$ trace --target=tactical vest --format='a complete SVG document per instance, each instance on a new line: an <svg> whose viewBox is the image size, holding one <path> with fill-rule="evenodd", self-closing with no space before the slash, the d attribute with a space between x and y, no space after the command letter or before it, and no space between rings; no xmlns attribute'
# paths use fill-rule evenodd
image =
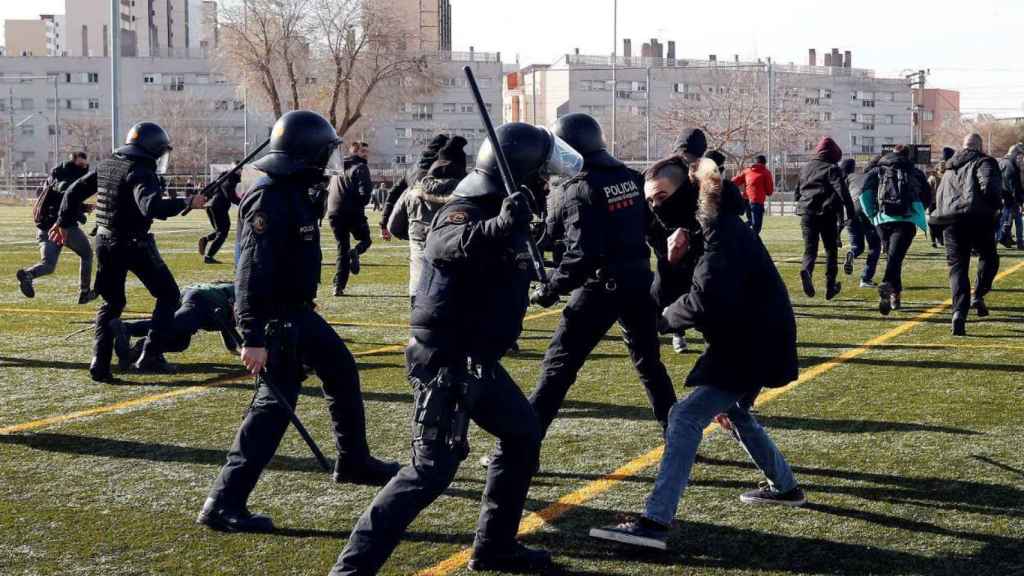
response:
<svg viewBox="0 0 1024 576"><path fill-rule="evenodd" d="M116 155L109 159L102 161L96 170L97 188L96 222L100 226L118 235L137 236L147 234L152 220L143 216L139 209L131 186L127 181L127 177L135 166L135 161Z"/></svg>

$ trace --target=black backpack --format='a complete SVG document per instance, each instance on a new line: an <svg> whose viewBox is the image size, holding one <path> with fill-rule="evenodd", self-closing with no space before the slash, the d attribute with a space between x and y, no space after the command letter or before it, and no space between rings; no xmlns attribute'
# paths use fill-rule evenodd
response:
<svg viewBox="0 0 1024 576"><path fill-rule="evenodd" d="M901 217L909 215L914 202L920 198L919 183L913 176L909 168L895 166L880 166L878 203L882 212L889 216Z"/></svg>
<svg viewBox="0 0 1024 576"><path fill-rule="evenodd" d="M37 198L33 207L33 220L37 227L41 229L48 229L56 222L63 197L62 192L57 189L58 183L49 179L42 186L37 193Z"/></svg>

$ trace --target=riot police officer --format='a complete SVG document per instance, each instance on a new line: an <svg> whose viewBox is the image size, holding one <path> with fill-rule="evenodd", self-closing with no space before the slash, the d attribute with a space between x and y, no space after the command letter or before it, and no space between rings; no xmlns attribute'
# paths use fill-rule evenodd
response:
<svg viewBox="0 0 1024 576"><path fill-rule="evenodd" d="M112 379L110 367L114 342L113 322L119 318L126 304L125 283L128 271L134 273L156 299L150 332L141 355L135 365L137 369L161 372L171 371L161 353L177 307L180 293L173 275L159 253L154 237L149 231L154 219L166 219L180 214L189 205L196 210L204 207L206 199L198 194L189 200L163 197L165 188L159 176L166 172L172 147L167 133L156 123L143 122L133 126L128 133L124 145L116 150L112 158L102 161L96 169L77 181L65 194L57 221L50 233L53 241L62 245L67 235L66 229L73 225L77 207L87 198L99 194L95 211L97 224L96 255L98 265L94 288L104 300L96 316L94 355L89 370L93 380L101 382Z"/></svg>
<svg viewBox="0 0 1024 576"><path fill-rule="evenodd" d="M653 278L645 235L649 216L643 193L643 176L627 167L608 153L600 126L593 117L576 112L558 119L552 131L584 156L584 168L580 174L563 185L560 218L564 232L565 252L549 283L537 289L530 300L535 304L550 308L562 295L571 294L542 363L540 380L530 399L545 433L555 417L585 360L616 321L620 324L624 340L653 408L656 419L665 428L669 410L676 400L671 380L660 358L660 342L657 330L658 307L649 293Z"/></svg>
<svg viewBox="0 0 1024 576"><path fill-rule="evenodd" d="M364 407L355 360L339 336L315 310L314 302L319 282L322 259L317 210L309 190L322 184L326 173L334 173L341 165L337 149L341 141L330 122L314 112L300 110L287 113L274 124L268 153L253 165L264 173L243 198L239 211L240 255L235 278L237 324L242 337L241 361L260 381L260 387L228 453L226 462L212 488L196 521L218 530L266 532L274 529L270 518L249 512L246 503L261 474L273 456L290 421L287 412L266 383L271 382L290 407L295 405L305 373L303 365L311 366L321 380L339 455L333 477L337 482L382 483L397 472L398 464L381 462L370 455L366 439Z"/></svg>
<svg viewBox="0 0 1024 576"><path fill-rule="evenodd" d="M376 497L358 521L331 574L367 576L378 572L399 542L408 525L447 488L469 449L465 436L469 418L500 440L488 472L470 569L506 571L539 569L551 565L550 553L521 546L515 539L530 482L539 456L541 430L531 406L499 361L519 336L528 300L531 271L526 245L532 213L524 190L505 198L493 147L485 143L478 154L475 171L464 179L433 220L424 249L424 266L411 317L411 340L406 352L407 368L415 399L412 463L401 470ZM499 145L506 153L515 182L527 182L537 176L574 176L582 164L580 156L548 130L512 122L497 129Z"/></svg>

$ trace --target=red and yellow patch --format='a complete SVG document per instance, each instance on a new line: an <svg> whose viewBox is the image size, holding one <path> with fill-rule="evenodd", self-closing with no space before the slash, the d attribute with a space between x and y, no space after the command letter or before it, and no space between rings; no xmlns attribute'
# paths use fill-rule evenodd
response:
<svg viewBox="0 0 1024 576"><path fill-rule="evenodd" d="M453 212L447 215L447 219L448 223L456 225L464 224L467 220L467 216L465 212Z"/></svg>
<svg viewBox="0 0 1024 576"><path fill-rule="evenodd" d="M262 212L257 212L253 215L252 222L252 226L254 233L258 234L262 234L266 231L268 224L268 220L266 215Z"/></svg>

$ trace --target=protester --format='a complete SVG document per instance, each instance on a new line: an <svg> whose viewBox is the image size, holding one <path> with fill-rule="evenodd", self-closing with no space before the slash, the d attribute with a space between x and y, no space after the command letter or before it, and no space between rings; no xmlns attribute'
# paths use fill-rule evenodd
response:
<svg viewBox="0 0 1024 576"><path fill-rule="evenodd" d="M409 241L409 255L410 263L408 289L411 302L415 305L415 291L419 281L423 266L423 252L433 217L449 199L451 194L466 175L467 162L464 148L467 144L466 139L455 135L438 153L438 158L432 165L425 176L402 194L392 212L388 225L388 230L392 236Z"/></svg>
<svg viewBox="0 0 1024 576"><path fill-rule="evenodd" d="M873 279L881 253L881 242L877 231L873 223L864 213L859 201L859 198L867 180L878 175L873 171L881 157L874 158L866 165L862 174L858 175L855 170L856 166L854 159L848 159L844 161L842 167L847 180L848 187L855 210L855 217L849 221L847 228L850 244L850 249L846 255L844 263L844 273L849 276L854 272L854 261L867 249L867 255L865 265L861 275L860 288L878 288Z"/></svg>
<svg viewBox="0 0 1024 576"><path fill-rule="evenodd" d="M344 160L344 174L332 176L328 185L327 206L327 216L337 245L336 262L336 272L333 279L333 296L343 296L351 274L358 274L360 270L360 257L373 244L365 212L372 190L372 182L367 161L368 149L365 143L356 142L350 145L350 153ZM351 247L350 236L357 240L356 247Z"/></svg>
<svg viewBox="0 0 1024 576"><path fill-rule="evenodd" d="M883 156L866 179L859 200L863 212L877 228L879 234L887 245L887 259L883 281L879 286L879 310L882 315L888 315L893 309L899 310L901 306L903 262L915 236L917 227L926 230L925 206L931 204L931 195L925 175L913 165L908 147L898 144L893 151Z"/></svg>
<svg viewBox="0 0 1024 576"><path fill-rule="evenodd" d="M999 165L1002 177L1004 207L1002 211L1000 225L997 230L997 240L1008 248L1013 247L1012 226L1016 226L1016 248L1024 251L1024 219L1021 212L1024 201L1024 185L1022 185L1022 176L1021 163L1024 158L1024 144L1018 144L1012 146L1008 151L1005 157L999 160Z"/></svg>
<svg viewBox="0 0 1024 576"><path fill-rule="evenodd" d="M748 222L755 233L759 235L763 227L766 199L774 194L774 185L773 176L767 165L767 157L760 155L755 158L755 163L733 178L732 182L743 188L743 195L749 203L749 217Z"/></svg>
<svg viewBox="0 0 1024 576"><path fill-rule="evenodd" d="M973 133L965 138L963 148L946 163L946 170L936 195L935 208L930 217L930 223L945 226L944 236L953 302L952 335L965 336L969 309L974 308L980 318L989 314L984 298L990 291L999 267L999 258L992 230L1002 206L1002 175L996 160L982 151L983 140L979 134ZM979 266L973 299L969 278L970 261L973 250L979 254Z"/></svg>
<svg viewBox="0 0 1024 576"><path fill-rule="evenodd" d="M813 282L813 273L818 254L819 239L824 246L826 253L826 299L831 300L840 293L842 286L837 280L838 272L838 219L844 211L848 220L855 217L854 209L843 174L837 164L842 158L842 151L830 137L824 137L816 147L814 156L802 169L796 191L797 214L801 217L801 225L804 241L804 251L800 276L804 293L809 297L814 297L816 293Z"/></svg>
<svg viewBox="0 0 1024 576"><path fill-rule="evenodd" d="M663 550L682 495L689 482L691 471L704 430L714 419L731 431L767 479L767 484L740 497L744 503L801 506L806 499L785 459L750 410L763 387L782 387L797 377L796 323L787 290L769 254L754 232L726 207L721 177L714 162L704 159L697 172L700 188L698 219L702 228L705 247L696 268L692 289L665 310L661 319L663 332L693 327L702 332L708 345L687 378L687 385L696 388L671 409L665 447L654 488L647 500L644 514L637 520L591 530L592 537Z"/></svg>

